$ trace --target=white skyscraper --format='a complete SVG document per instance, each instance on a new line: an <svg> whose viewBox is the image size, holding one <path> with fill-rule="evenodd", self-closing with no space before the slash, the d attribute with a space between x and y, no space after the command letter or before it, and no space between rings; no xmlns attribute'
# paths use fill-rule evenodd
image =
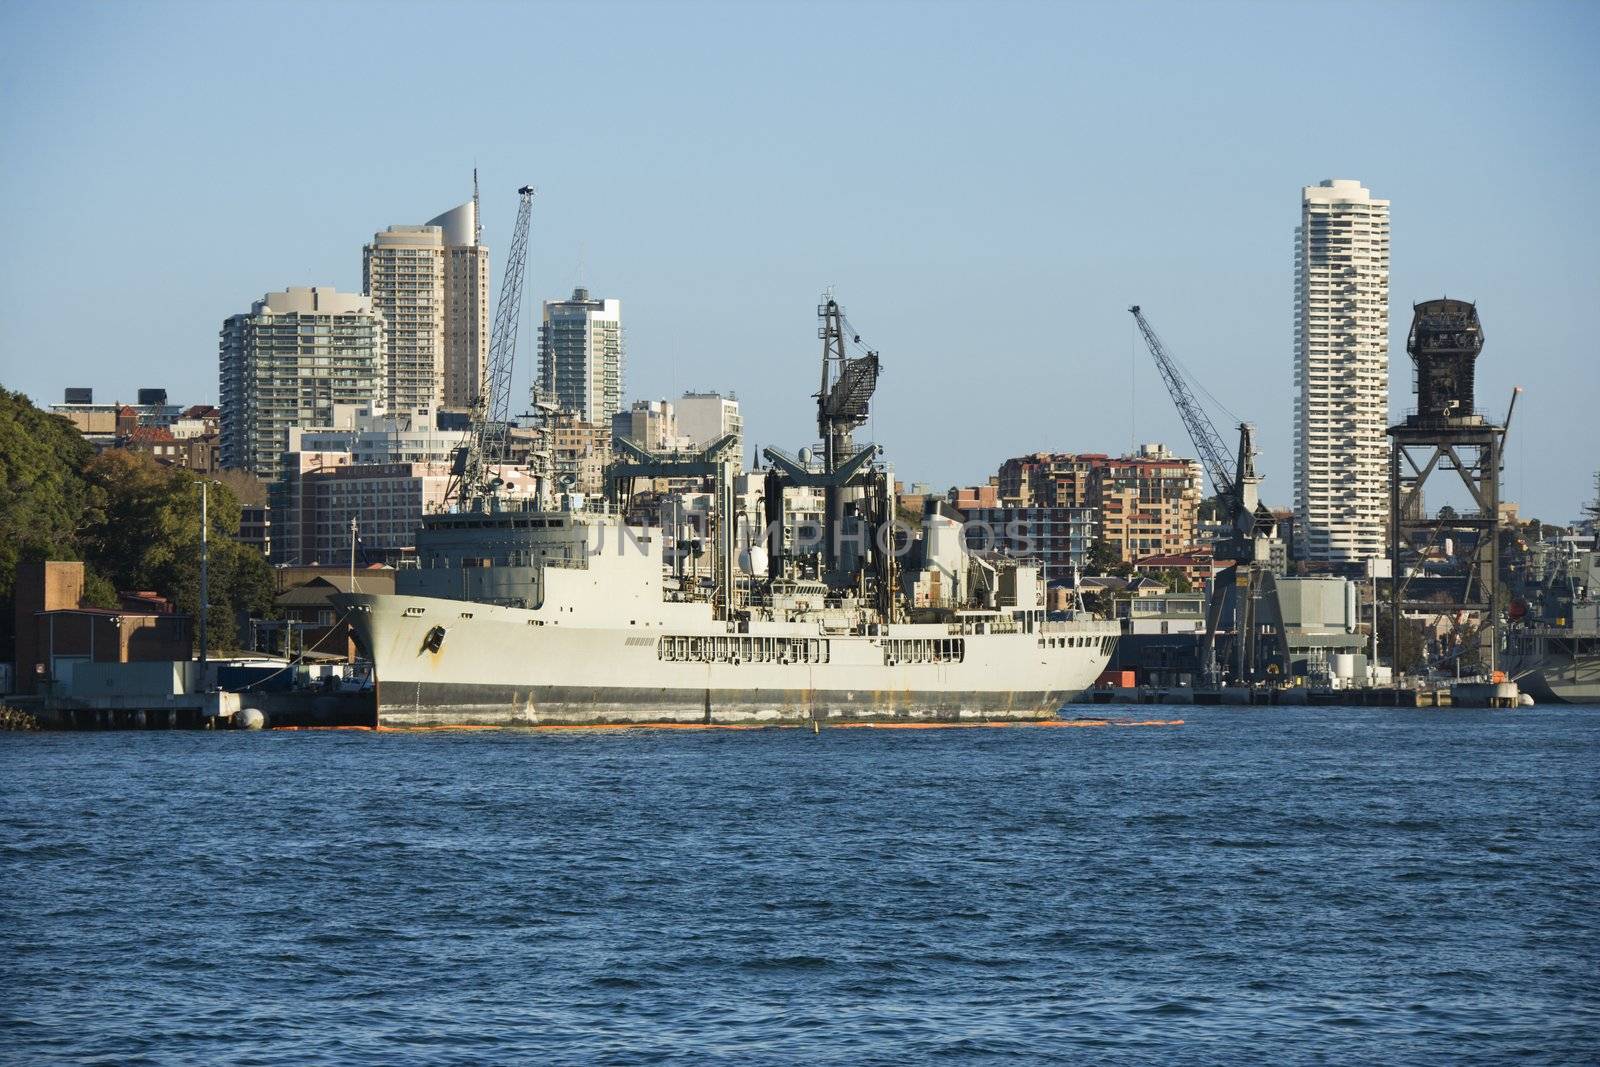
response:
<svg viewBox="0 0 1600 1067"><path fill-rule="evenodd" d="M1351 564L1384 555L1388 502L1388 329L1389 201L1375 199L1355 180L1328 180L1303 189L1300 224L1295 237L1295 506L1301 559Z"/></svg>
<svg viewBox="0 0 1600 1067"><path fill-rule="evenodd" d="M556 403L561 410L578 413L585 422L607 426L622 408L623 342L619 299L593 300L585 288L576 288L570 300L545 301L539 339L540 351L539 387L544 397Z"/></svg>

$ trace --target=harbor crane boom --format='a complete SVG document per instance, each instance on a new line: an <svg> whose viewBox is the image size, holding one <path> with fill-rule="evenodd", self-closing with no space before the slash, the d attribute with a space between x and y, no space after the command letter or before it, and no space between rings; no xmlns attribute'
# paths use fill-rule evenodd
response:
<svg viewBox="0 0 1600 1067"><path fill-rule="evenodd" d="M1271 543L1276 540L1273 518L1259 500L1259 478L1254 467L1254 429L1249 423L1239 423L1239 444L1233 467L1227 465L1228 454L1216 428L1192 392L1175 360L1171 357L1137 305L1129 307L1211 481L1218 503L1222 528L1213 545L1214 558L1231 564L1213 579L1200 651L1201 665L1207 674L1215 674L1215 648L1225 603L1231 598L1234 608L1233 677L1250 678L1257 674L1263 641L1275 641L1279 659L1287 659L1287 649L1279 632L1273 638L1272 624L1262 625L1256 616L1257 595L1273 565Z"/></svg>
<svg viewBox="0 0 1600 1067"><path fill-rule="evenodd" d="M491 495L495 486L488 473L490 467L505 460L511 381L520 322L532 205L535 191L531 185L519 188L519 206L492 326L489 353L471 409L468 442L457 452L446 497L463 507Z"/></svg>
<svg viewBox="0 0 1600 1067"><path fill-rule="evenodd" d="M1225 498L1233 494L1235 486L1227 464L1228 451L1214 425L1189 388L1175 362L1168 354L1158 336L1142 314L1140 306L1134 305L1129 308L1140 330L1191 439L1213 484L1214 493Z"/></svg>

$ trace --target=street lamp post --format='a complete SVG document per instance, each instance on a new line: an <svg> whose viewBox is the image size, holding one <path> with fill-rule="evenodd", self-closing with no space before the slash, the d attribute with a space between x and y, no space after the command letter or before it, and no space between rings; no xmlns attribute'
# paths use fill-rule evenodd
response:
<svg viewBox="0 0 1600 1067"><path fill-rule="evenodd" d="M199 645L200 679L203 686L208 655L208 632L207 627L209 610L208 579L209 546L208 535L208 481L201 480L202 498L200 553L199 633Z"/></svg>

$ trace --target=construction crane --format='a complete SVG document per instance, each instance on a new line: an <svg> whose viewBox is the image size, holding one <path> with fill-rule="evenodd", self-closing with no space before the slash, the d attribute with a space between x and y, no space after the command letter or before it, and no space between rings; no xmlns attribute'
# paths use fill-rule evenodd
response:
<svg viewBox="0 0 1600 1067"><path fill-rule="evenodd" d="M481 375L478 391L472 402L467 443L456 451L446 498L464 510L492 497L500 481L490 476L490 467L505 461L510 399L510 388L522 306L529 231L534 190L530 185L519 188L520 202L492 326L489 355Z"/></svg>
<svg viewBox="0 0 1600 1067"><path fill-rule="evenodd" d="M1230 495L1234 488L1234 479L1226 464L1227 450L1216 428L1189 388L1175 360L1170 356L1156 333L1142 314L1140 306L1135 305L1128 308L1134 318L1192 441L1212 482L1214 492L1220 496Z"/></svg>
<svg viewBox="0 0 1600 1067"><path fill-rule="evenodd" d="M1231 468L1228 463L1228 452L1215 426L1196 398L1179 366L1143 315L1140 306L1129 307L1197 452L1219 502L1222 520L1227 533L1217 546L1218 558L1248 561L1254 559L1254 543L1257 538L1272 535L1270 513L1260 504L1258 490L1260 479L1254 468L1254 428L1248 423L1239 423L1239 445Z"/></svg>
<svg viewBox="0 0 1600 1067"><path fill-rule="evenodd" d="M1255 675L1264 635L1274 632L1270 621L1264 625L1257 617L1257 602L1271 570L1271 550L1261 547L1275 538L1274 519L1259 499L1260 478L1254 469L1254 429L1249 423L1239 422L1239 446L1231 469L1226 462L1227 453L1219 433L1190 388L1176 361L1169 354L1137 304L1130 309L1209 477L1218 500L1225 533L1214 544L1215 559L1233 563L1213 580L1200 661L1207 674L1215 674L1215 643L1225 602L1231 600L1235 617L1232 672L1237 679ZM1270 556L1265 560L1256 559L1263 550Z"/></svg>

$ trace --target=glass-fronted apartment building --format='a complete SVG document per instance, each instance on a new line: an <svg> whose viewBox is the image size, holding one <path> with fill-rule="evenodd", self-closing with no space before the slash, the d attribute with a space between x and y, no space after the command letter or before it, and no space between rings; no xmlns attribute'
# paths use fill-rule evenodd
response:
<svg viewBox="0 0 1600 1067"><path fill-rule="evenodd" d="M539 338L540 362L538 385L542 399L554 402L560 410L577 413L582 421L607 427L622 409L623 339L619 299L592 300L587 289L576 288L570 300L545 301Z"/></svg>

